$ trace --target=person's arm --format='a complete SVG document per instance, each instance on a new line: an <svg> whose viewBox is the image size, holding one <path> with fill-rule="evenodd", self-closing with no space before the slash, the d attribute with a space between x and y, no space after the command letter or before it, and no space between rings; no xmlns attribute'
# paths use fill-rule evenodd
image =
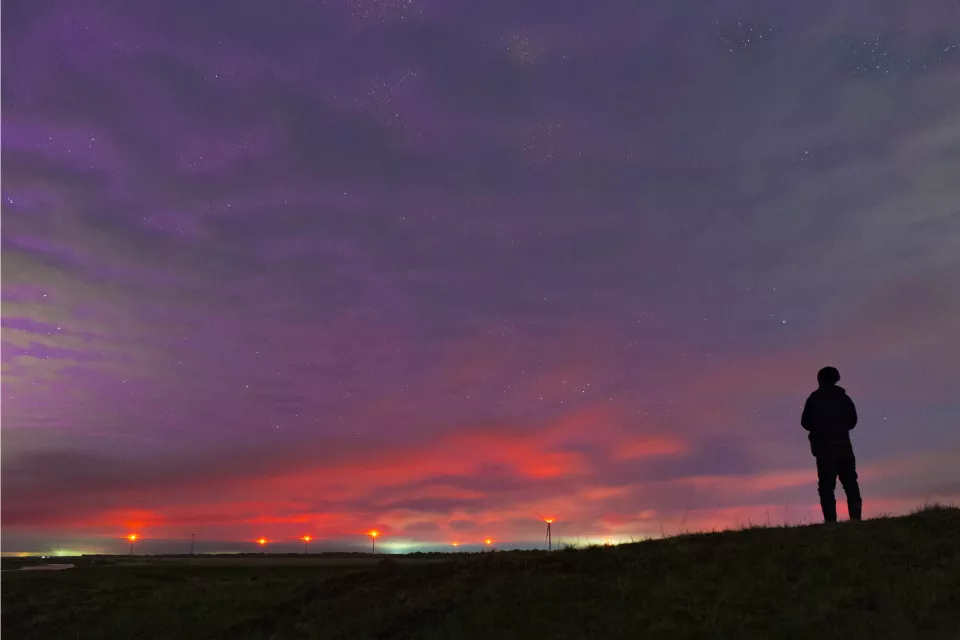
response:
<svg viewBox="0 0 960 640"><path fill-rule="evenodd" d="M847 400L848 398L849 425L848 429L853 430L856 426L858 421L858 417L855 405L852 399L848 395Z"/></svg>
<svg viewBox="0 0 960 640"><path fill-rule="evenodd" d="M801 419L801 425L806 431L811 431L812 421L812 414L811 399L809 396L806 401L802 412Z"/></svg>

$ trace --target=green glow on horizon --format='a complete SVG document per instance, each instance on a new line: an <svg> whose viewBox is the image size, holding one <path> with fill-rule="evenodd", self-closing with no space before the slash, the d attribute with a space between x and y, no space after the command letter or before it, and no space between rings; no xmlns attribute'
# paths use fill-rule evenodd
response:
<svg viewBox="0 0 960 640"><path fill-rule="evenodd" d="M77 557L85 555L90 555L91 551L84 551L59 548L54 550L45 552L4 552L0 553L0 557L9 558L25 558L48 557Z"/></svg>

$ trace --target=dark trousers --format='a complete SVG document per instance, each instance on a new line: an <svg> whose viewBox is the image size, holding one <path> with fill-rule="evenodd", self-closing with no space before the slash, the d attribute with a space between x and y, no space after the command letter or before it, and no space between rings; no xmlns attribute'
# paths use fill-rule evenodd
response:
<svg viewBox="0 0 960 640"><path fill-rule="evenodd" d="M825 522L836 522L837 516L835 495L836 481L838 477L846 495L850 520L861 520L862 501L859 488L855 456L850 442L844 442L823 443L813 446L813 452L816 458L818 477L818 492Z"/></svg>

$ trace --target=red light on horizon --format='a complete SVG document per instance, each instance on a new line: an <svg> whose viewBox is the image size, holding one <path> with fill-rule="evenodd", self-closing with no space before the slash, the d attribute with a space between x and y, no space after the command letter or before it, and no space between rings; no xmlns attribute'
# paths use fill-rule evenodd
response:
<svg viewBox="0 0 960 640"><path fill-rule="evenodd" d="M370 537L375 538L379 536L380 535L379 531L375 530L371 530L368 534Z"/></svg>
<svg viewBox="0 0 960 640"><path fill-rule="evenodd" d="M261 537L257 541L258 544L262 546L266 544L267 542L267 540L266 539Z"/></svg>
<svg viewBox="0 0 960 640"><path fill-rule="evenodd" d="M547 517L541 514L535 510L532 511L543 521L548 524L550 524L556 521L558 516Z"/></svg>
<svg viewBox="0 0 960 640"><path fill-rule="evenodd" d="M312 540L311 536L307 535L305 535L300 539L306 542L308 542Z"/></svg>
<svg viewBox="0 0 960 640"><path fill-rule="evenodd" d="M134 542L139 538L138 534L133 533L126 536L126 537L128 541Z"/></svg>
<svg viewBox="0 0 960 640"><path fill-rule="evenodd" d="M491 545L493 541L492 540L491 538L487 538L484 540L484 544L489 545Z"/></svg>

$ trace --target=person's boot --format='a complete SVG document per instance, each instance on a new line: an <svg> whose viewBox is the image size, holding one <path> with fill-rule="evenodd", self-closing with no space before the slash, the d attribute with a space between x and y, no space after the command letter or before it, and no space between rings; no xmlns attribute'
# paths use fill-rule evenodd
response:
<svg viewBox="0 0 960 640"><path fill-rule="evenodd" d="M862 501L858 500L848 500L848 509L849 517L851 521L857 521L861 520L862 510Z"/></svg>
<svg viewBox="0 0 960 640"><path fill-rule="evenodd" d="M835 501L828 501L821 499L821 506L825 523L833 523L837 522L837 514Z"/></svg>

